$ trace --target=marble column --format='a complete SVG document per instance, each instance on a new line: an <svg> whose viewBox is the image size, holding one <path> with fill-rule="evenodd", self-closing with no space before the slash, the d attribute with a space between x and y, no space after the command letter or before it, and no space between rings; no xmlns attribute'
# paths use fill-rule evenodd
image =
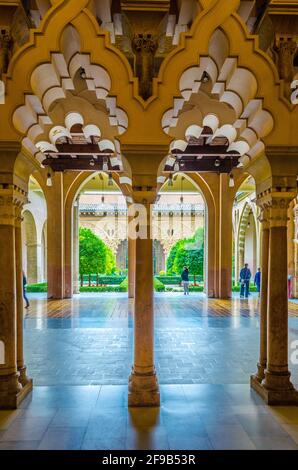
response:
<svg viewBox="0 0 298 470"><path fill-rule="evenodd" d="M129 406L160 406L160 401L159 388L154 363L154 319L153 276L153 241L151 237L151 209L150 204L143 201L143 205L146 209L147 213L146 219L143 223L143 227L146 237L136 239L135 242L135 301L134 324L134 362L131 376L129 382L129 393L128 400Z"/></svg>
<svg viewBox="0 0 298 470"><path fill-rule="evenodd" d="M257 371L255 375L251 377L251 385L254 389L254 382L257 381L257 386L261 383L265 377L265 372L267 365L267 317L268 295L268 273L269 251L269 214L267 209L263 209L259 218L261 226L261 284L260 309L260 352L259 361L257 365Z"/></svg>
<svg viewBox="0 0 298 470"><path fill-rule="evenodd" d="M53 184L52 188L48 188L48 194L47 198L48 206L47 240L47 246L48 250L47 259L48 283L48 298L53 299L63 299L65 295L64 285L65 285L64 273L65 269L64 250L65 245L64 240L64 215L63 180L63 174L59 172L53 174L52 178Z"/></svg>
<svg viewBox="0 0 298 470"><path fill-rule="evenodd" d="M23 288L23 278L22 255L22 232L21 228L22 218L21 211L22 213L22 207L17 209L15 221L15 251L16 273L16 300L17 322L17 368L20 375L19 377L19 381L24 388L28 384L32 389L32 381L27 376L27 370L25 364L24 358L23 343L23 315L24 311Z"/></svg>
<svg viewBox="0 0 298 470"><path fill-rule="evenodd" d="M0 337L1 347L0 368L0 409L13 409L17 407L18 402L18 398L23 386L19 383L19 373L17 370L17 316L16 293L16 267L15 244L15 207L14 190L13 185L6 185L6 189L0 189L0 246L2 247L0 259Z"/></svg>
<svg viewBox="0 0 298 470"><path fill-rule="evenodd" d="M269 405L290 405L298 403L298 394L290 380L290 374L288 366L288 290L287 281L288 275L287 270L288 266L287 259L287 239L288 205L292 198L286 193L281 193L279 197L275 196L271 197L269 201L269 219L270 225L269 258L268 283L268 361L264 379L262 383L262 396Z"/></svg>
<svg viewBox="0 0 298 470"><path fill-rule="evenodd" d="M79 200L78 198L74 205L73 210L73 294L80 294L80 287L79 264Z"/></svg>
<svg viewBox="0 0 298 470"><path fill-rule="evenodd" d="M219 298L224 299L231 298L232 292L232 235L233 231L232 220L232 207L234 198L231 197L231 190L229 187L229 174L220 174L219 179L220 194L219 209L219 226L218 224L219 233Z"/></svg>
<svg viewBox="0 0 298 470"><path fill-rule="evenodd" d="M136 240L133 239L129 237L128 240L128 295L129 299L134 299L135 297L135 280L136 258Z"/></svg>

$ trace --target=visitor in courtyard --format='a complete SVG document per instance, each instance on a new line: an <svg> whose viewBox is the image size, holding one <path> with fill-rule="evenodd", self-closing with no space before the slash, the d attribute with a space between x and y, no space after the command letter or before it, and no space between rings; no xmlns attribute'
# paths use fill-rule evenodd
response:
<svg viewBox="0 0 298 470"><path fill-rule="evenodd" d="M260 295L261 287L261 270L259 267L258 270L256 274L255 273L254 284L256 286L258 294Z"/></svg>
<svg viewBox="0 0 298 470"><path fill-rule="evenodd" d="M189 295L189 272L188 267L184 267L183 271L181 276L184 289L184 295Z"/></svg>
<svg viewBox="0 0 298 470"><path fill-rule="evenodd" d="M240 297L243 298L243 297L248 298L249 294L250 281L251 277L251 272L249 268L249 265L246 263L244 267L241 269L240 276L240 284L241 288L240 293Z"/></svg>
<svg viewBox="0 0 298 470"><path fill-rule="evenodd" d="M25 309L26 308L27 310L30 306L30 305L27 295L26 291L27 279L23 270L23 297L26 303Z"/></svg>

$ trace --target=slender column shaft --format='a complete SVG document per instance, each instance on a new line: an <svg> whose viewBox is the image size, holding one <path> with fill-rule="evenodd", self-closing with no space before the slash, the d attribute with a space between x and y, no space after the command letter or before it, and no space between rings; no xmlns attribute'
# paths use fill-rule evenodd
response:
<svg viewBox="0 0 298 470"><path fill-rule="evenodd" d="M23 286L22 263L22 243L21 220L21 215L20 213L16 220L15 232L15 236L16 276L16 298L17 320L17 367L20 374L19 380L23 387L27 384L29 380L26 373L26 368L24 360L23 343L23 314L24 310L23 299Z"/></svg>
<svg viewBox="0 0 298 470"><path fill-rule="evenodd" d="M1 354L0 361L0 409L8 409L16 407L16 398L18 393L22 387L18 380L19 374L17 371L17 330L16 307L16 288L15 245L14 210L13 204L10 197L0 197L2 204L0 208L0 245L1 249L0 264L0 347Z"/></svg>
<svg viewBox="0 0 298 470"><path fill-rule="evenodd" d="M287 277L287 225L282 226L270 226L270 233L269 269L268 310L268 367L265 376L265 387L269 389L292 389L293 387L289 379L290 375L288 368L288 300Z"/></svg>
<svg viewBox="0 0 298 470"><path fill-rule="evenodd" d="M79 294L80 292L79 265L79 200L77 200L73 210L74 211L73 216L73 293L75 294Z"/></svg>
<svg viewBox="0 0 298 470"><path fill-rule="evenodd" d="M135 302L134 325L134 362L129 389L129 406L159 406L160 400L157 380L155 371L154 360L154 331L153 290L153 244L150 231L150 204L145 206L147 213L147 218L146 237L142 238L137 238L135 242L135 258L136 262L135 275Z"/></svg>
<svg viewBox="0 0 298 470"><path fill-rule="evenodd" d="M220 262L219 277L219 297L223 299L231 298L232 282L232 208L232 200L230 196L229 179L229 175L225 174L220 174L220 207L219 238L219 258Z"/></svg>
<svg viewBox="0 0 298 470"><path fill-rule="evenodd" d="M260 358L257 374L251 378L251 385L269 405L296 405L298 401L298 394L290 380L290 373L288 367L288 254L287 237L288 207L296 192L269 192L268 189L260 203L267 211L269 223L268 283L262 271L261 324L261 341ZM263 234L263 254L262 268L266 261L266 249L268 245L267 227ZM267 328L266 325L266 307L264 293L267 283ZM266 363L266 343L267 345L267 366ZM266 375L261 382L263 374Z"/></svg>
<svg viewBox="0 0 298 470"><path fill-rule="evenodd" d="M64 215L63 192L63 173L55 173L52 178L53 182L53 186L48 190L48 213L47 236L47 242L48 254L47 258L48 270L48 298L59 299L64 298L64 246Z"/></svg>
<svg viewBox="0 0 298 470"><path fill-rule="evenodd" d="M265 370L267 366L267 318L268 296L268 273L269 251L269 228L268 213L263 210L259 219L261 223L261 286L260 309L260 352L259 361L257 365L257 373L252 379L252 380L256 379L260 384L265 376Z"/></svg>
<svg viewBox="0 0 298 470"><path fill-rule="evenodd" d="M134 299L135 297L135 281L136 261L136 240L132 239L133 238L128 238L128 295L130 299Z"/></svg>

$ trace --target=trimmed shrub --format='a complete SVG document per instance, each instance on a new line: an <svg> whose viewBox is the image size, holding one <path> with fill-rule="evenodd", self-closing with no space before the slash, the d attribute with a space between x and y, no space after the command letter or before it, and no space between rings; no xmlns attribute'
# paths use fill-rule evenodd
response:
<svg viewBox="0 0 298 470"><path fill-rule="evenodd" d="M128 278L125 278L119 286L119 292L127 292L128 290Z"/></svg>
<svg viewBox="0 0 298 470"><path fill-rule="evenodd" d="M165 286L160 280L155 277L154 280L154 290L157 292L165 292Z"/></svg>

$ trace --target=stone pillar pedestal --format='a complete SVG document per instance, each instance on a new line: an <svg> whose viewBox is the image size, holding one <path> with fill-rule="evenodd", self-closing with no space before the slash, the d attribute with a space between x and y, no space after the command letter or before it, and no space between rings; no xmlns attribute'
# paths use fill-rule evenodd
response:
<svg viewBox="0 0 298 470"><path fill-rule="evenodd" d="M135 241L135 302L134 325L134 363L129 381L129 387L128 404L132 407L152 407L160 405L160 399L159 388L154 363L154 315L153 304L154 300L153 295L153 242L151 238L150 221L150 215L151 211L150 204L143 201L143 209L141 215L141 231L140 236L145 238L137 238ZM129 232L129 237L133 239L133 234Z"/></svg>
<svg viewBox="0 0 298 470"><path fill-rule="evenodd" d="M262 382L265 377L265 370L267 366L267 315L268 293L268 273L269 251L269 214L267 210L262 210L259 220L261 224L261 286L260 309L260 352L259 361L257 365L257 371L255 375L251 377L251 385L254 389L255 380L257 382L257 386Z"/></svg>
<svg viewBox="0 0 298 470"><path fill-rule="evenodd" d="M287 254L287 213L288 205L291 199L287 193L278 193L279 197L275 195L270 198L269 205L270 234L269 251L268 292L268 362L264 380L259 385L255 384L255 388L262 396L269 405L289 405L298 404L298 394L290 380L290 373L288 367L288 319Z"/></svg>

